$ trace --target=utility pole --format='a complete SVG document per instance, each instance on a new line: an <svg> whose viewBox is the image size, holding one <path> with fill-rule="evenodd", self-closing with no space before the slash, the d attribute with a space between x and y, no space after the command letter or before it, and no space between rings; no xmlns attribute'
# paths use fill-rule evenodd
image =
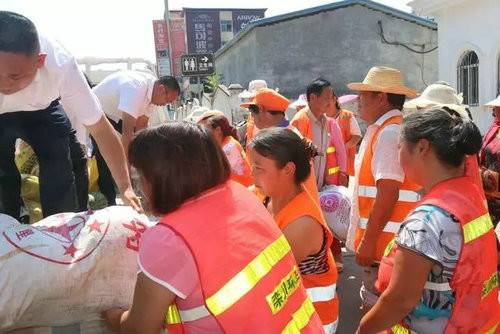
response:
<svg viewBox="0 0 500 334"><path fill-rule="evenodd" d="M167 27L168 45L169 61L170 71L170 75L174 76L173 65L172 44L172 38L170 22L170 16L168 0L164 0L164 5L165 9L164 14L164 19L166 23Z"/></svg>

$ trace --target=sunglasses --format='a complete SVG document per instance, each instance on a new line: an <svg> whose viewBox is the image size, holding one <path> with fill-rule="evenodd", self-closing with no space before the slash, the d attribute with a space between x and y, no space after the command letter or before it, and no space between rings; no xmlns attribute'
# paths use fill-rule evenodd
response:
<svg viewBox="0 0 500 334"><path fill-rule="evenodd" d="M256 105L250 105L248 108L249 112L253 114L259 114L260 110L258 106Z"/></svg>

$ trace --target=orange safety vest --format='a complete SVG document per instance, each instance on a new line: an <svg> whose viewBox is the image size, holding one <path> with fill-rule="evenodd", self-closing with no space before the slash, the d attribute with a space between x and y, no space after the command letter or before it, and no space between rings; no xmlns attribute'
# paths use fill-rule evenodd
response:
<svg viewBox="0 0 500 334"><path fill-rule="evenodd" d="M394 116L385 121L377 130L366 147L359 173L358 204L360 219L356 231L354 243L356 249L357 249L364 235L375 201L377 194L376 182L371 170L374 146L377 141L380 134L386 126L394 124L401 124L402 120L402 116ZM384 230L377 241L376 250L376 260L380 262L387 244L393 240L394 236L399 230L400 225L410 211L414 208L420 197L417 191L422 188L410 181L405 177L404 181L399 190L399 197L394 207L389 220Z"/></svg>
<svg viewBox="0 0 500 334"><path fill-rule="evenodd" d="M319 202L319 192L317 188L316 179L314 169L311 165L311 172L308 178L304 182L305 188L311 196L315 199L318 204ZM254 134L254 127L255 129L254 123L252 118L252 123L247 125L247 146L249 142L250 143L253 138ZM251 191L255 193L259 198L266 198L262 194L258 193L256 189L251 189ZM290 125L289 124L288 128L294 130L294 126ZM248 150L248 145L247 148Z"/></svg>
<svg viewBox="0 0 500 334"><path fill-rule="evenodd" d="M337 160L336 149L334 145L332 140L329 141L326 152L319 152L325 154L326 154L326 168L325 183L329 185L338 185L338 178L340 171L340 167ZM307 113L308 108L305 108L296 113L291 122L292 125L297 128L302 135L312 141L313 139L313 134L312 125L309 117ZM326 121L331 122L331 119Z"/></svg>
<svg viewBox="0 0 500 334"><path fill-rule="evenodd" d="M495 235L490 217L481 197L481 190L467 177L460 177L447 180L436 185L423 199L418 205L431 205L441 208L458 219L461 227L463 243L458 262L453 274L451 282L442 284L427 282L424 289L438 291L449 291L453 293L455 300L450 318L444 333L494 333L500 322L500 311L497 269L497 256ZM386 256L382 260L376 285L377 289L382 292L386 289L390 281L397 245L393 241L386 250ZM410 333L409 325L401 323L392 327L387 333Z"/></svg>
<svg viewBox="0 0 500 334"><path fill-rule="evenodd" d="M201 287L205 302L193 309L180 309L176 303L170 306L166 315L168 333L186 333L183 323L195 321L210 315L214 316L222 330L227 333L321 333L321 322L302 284L296 263L286 238L282 235L264 206L246 189L232 180L201 196L182 205L179 209L163 217L160 223L167 226L183 239L189 248L196 264Z"/></svg>
<svg viewBox="0 0 500 334"><path fill-rule="evenodd" d="M231 179L241 184L246 187L250 187L253 183L253 179L251 173L250 166L247 159L246 154L238 141L231 136L227 136L224 140L222 146L224 152L228 160L231 167Z"/></svg>
<svg viewBox="0 0 500 334"><path fill-rule="evenodd" d="M313 302L314 306L320 317L325 331L328 334L336 332L338 322L339 304L338 298L336 293L337 273L336 265L330 249L330 246L333 240L333 236L325 222L320 208L307 192L303 191L285 206L275 217L275 219L280 229L283 230L291 223L295 221L300 217L309 216L313 218L322 226L326 236L326 241L325 245L328 258L328 271L321 274L302 275L303 281L309 295Z"/></svg>
<svg viewBox="0 0 500 334"><path fill-rule="evenodd" d="M352 117L355 117L352 112L344 109L341 109L340 113L338 117L338 123L341 130L344 141L346 143L351 140L352 136L351 131L351 125L350 127ZM355 158L356 152L356 147L346 148L347 154L347 171L349 175L354 176L355 172L354 171Z"/></svg>
<svg viewBox="0 0 500 334"><path fill-rule="evenodd" d="M483 187L482 179L481 177L479 164L477 155L470 155L466 157L465 162L465 176L466 176L470 177L471 181L479 188L481 197L482 197L485 202L486 202L486 196Z"/></svg>

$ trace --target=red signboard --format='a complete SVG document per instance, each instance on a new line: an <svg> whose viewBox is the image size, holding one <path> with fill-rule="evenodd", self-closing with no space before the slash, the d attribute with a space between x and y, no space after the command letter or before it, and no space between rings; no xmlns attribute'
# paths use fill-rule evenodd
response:
<svg viewBox="0 0 500 334"><path fill-rule="evenodd" d="M171 59L173 68L173 72L175 76L181 76L182 71L181 66L181 56L187 53L186 41L185 36L185 23L184 18L171 18L170 21L171 34L172 44L172 57Z"/></svg>
<svg viewBox="0 0 500 334"><path fill-rule="evenodd" d="M153 26L155 45L156 51L160 51L167 50L168 52L168 28L166 22L163 20L153 20Z"/></svg>

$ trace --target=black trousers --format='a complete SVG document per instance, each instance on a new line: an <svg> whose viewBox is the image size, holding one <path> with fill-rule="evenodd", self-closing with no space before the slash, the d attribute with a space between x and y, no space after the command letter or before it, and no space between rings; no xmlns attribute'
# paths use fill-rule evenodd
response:
<svg viewBox="0 0 500 334"><path fill-rule="evenodd" d="M93 153L96 158L97 167L99 176L98 177L98 184L100 192L104 195L108 203L108 206L116 205L116 187L111 173L103 157L100 152L95 140L91 136L93 147ZM118 123L108 118L109 121L116 131L120 133L122 132L122 123L121 119Z"/></svg>
<svg viewBox="0 0 500 334"><path fill-rule="evenodd" d="M38 159L40 170L40 196L42 209L44 217L63 212L74 212L86 209L88 181L86 165L86 158L82 148L76 139L75 133L60 103L57 99L48 108L38 111L22 111L11 113L0 114L0 212L19 219L21 201L20 194L20 175L14 161L16 139L20 138L27 142L33 149ZM77 201L76 182L79 187L79 193Z"/></svg>

